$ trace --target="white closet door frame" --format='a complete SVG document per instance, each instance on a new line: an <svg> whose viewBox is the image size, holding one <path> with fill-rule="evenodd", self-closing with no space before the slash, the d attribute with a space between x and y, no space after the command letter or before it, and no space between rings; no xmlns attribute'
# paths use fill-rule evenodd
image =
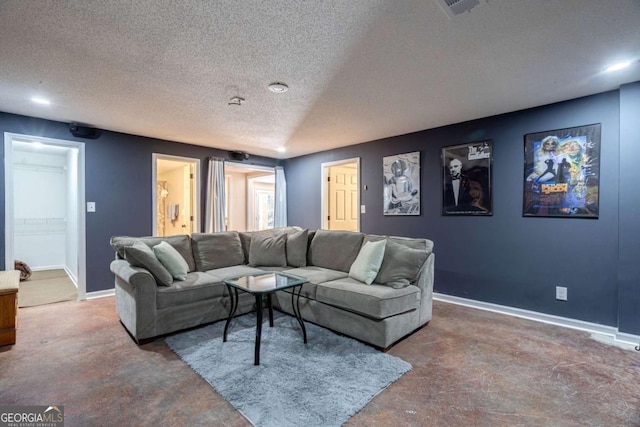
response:
<svg viewBox="0 0 640 427"><path fill-rule="evenodd" d="M14 141L21 141L36 142L45 145L53 145L78 149L78 188L77 199L78 228L77 232L78 268L77 286L78 300L85 300L87 296L86 291L86 223L85 200L85 143L55 139L29 135L4 132L4 141L5 195L5 270L13 270L15 261L14 230L15 223L14 214L14 188L13 145Z"/></svg>

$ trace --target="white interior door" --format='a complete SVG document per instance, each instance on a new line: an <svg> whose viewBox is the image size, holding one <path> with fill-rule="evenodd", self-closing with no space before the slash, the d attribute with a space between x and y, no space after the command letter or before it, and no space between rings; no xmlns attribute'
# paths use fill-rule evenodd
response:
<svg viewBox="0 0 640 427"><path fill-rule="evenodd" d="M358 231L358 184L356 163L344 165L335 166L329 167L329 184L328 205L329 209L328 222L328 230L339 230Z"/></svg>
<svg viewBox="0 0 640 427"><path fill-rule="evenodd" d="M360 231L360 187L359 183L360 169L360 158L353 158L333 162L323 163L321 167L321 193L322 197L321 222L323 229L332 230L341 230Z"/></svg>

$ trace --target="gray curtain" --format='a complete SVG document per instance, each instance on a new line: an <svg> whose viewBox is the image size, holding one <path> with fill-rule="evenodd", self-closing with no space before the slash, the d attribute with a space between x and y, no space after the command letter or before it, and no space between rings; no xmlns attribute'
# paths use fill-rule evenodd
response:
<svg viewBox="0 0 640 427"><path fill-rule="evenodd" d="M224 159L210 158L209 160L207 182L205 221L205 232L214 232L225 231L225 210L226 202L224 164Z"/></svg>
<svg viewBox="0 0 640 427"><path fill-rule="evenodd" d="M283 168L278 165L275 169L275 198L274 227L283 227L287 226L287 210L286 205L287 201L286 190L286 182Z"/></svg>

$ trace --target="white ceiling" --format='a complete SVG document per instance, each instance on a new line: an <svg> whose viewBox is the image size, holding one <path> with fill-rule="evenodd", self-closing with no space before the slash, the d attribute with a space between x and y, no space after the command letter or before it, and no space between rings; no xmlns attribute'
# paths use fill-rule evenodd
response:
<svg viewBox="0 0 640 427"><path fill-rule="evenodd" d="M67 122L76 121L109 130L280 158L286 158L603 92L640 79L640 0L490 0L450 20L435 0L225 0L209 1L141 0L129 1L57 0L0 0L0 111ZM624 58L636 61L631 67L616 73L602 73L604 66ZM285 82L291 89L282 95L268 92L267 84L277 81ZM50 98L52 105L40 106L29 101L34 95ZM234 95L247 99L243 106L226 105ZM288 149L284 154L275 151L280 145Z"/></svg>

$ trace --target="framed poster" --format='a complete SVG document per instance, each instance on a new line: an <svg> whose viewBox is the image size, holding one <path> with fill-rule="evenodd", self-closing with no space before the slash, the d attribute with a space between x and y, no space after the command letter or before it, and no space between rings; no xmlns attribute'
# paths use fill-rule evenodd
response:
<svg viewBox="0 0 640 427"><path fill-rule="evenodd" d="M601 124L583 126L528 134L524 136L525 161L524 170L523 216L546 217L599 218L599 193Z"/></svg>
<svg viewBox="0 0 640 427"><path fill-rule="evenodd" d="M441 156L442 162L443 190L442 215L463 215L488 216L492 215L492 188L491 175L492 153L492 140L488 140L442 148Z"/></svg>
<svg viewBox="0 0 640 427"><path fill-rule="evenodd" d="M420 215L420 151L408 153L389 156L383 158L383 205L383 211L384 215Z"/></svg>

